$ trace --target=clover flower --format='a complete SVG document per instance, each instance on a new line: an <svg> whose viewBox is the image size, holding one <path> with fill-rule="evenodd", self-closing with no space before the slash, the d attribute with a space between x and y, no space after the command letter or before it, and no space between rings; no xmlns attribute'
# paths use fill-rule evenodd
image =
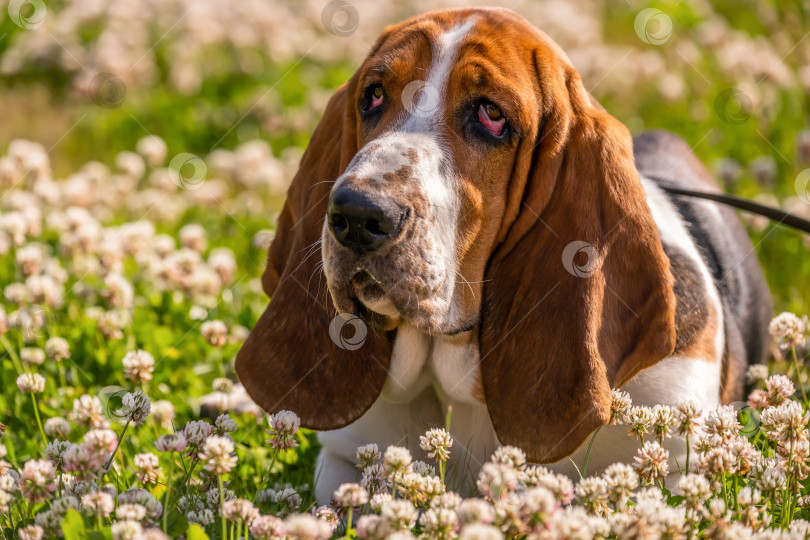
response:
<svg viewBox="0 0 810 540"><path fill-rule="evenodd" d="M198 524L203 527L213 524L216 518L214 514L211 510L207 509L196 510L190 511L186 514L186 518L189 523L194 523Z"/></svg>
<svg viewBox="0 0 810 540"><path fill-rule="evenodd" d="M215 378L212 384L212 389L216 392L220 392L226 394L231 394L233 391L233 381L227 378L223 377Z"/></svg>
<svg viewBox="0 0 810 540"><path fill-rule="evenodd" d="M381 456L377 444L372 443L358 447L356 453L356 457L358 461L357 468L362 471L373 464L382 457Z"/></svg>
<svg viewBox="0 0 810 540"><path fill-rule="evenodd" d="M70 416L73 421L81 427L104 428L108 427L109 423L103 416L103 408L100 400L96 397L85 394L81 396L73 402L73 408Z"/></svg>
<svg viewBox="0 0 810 540"><path fill-rule="evenodd" d="M669 472L669 466L668 462L669 456L669 452L656 441L646 442L642 448L638 450L638 455L634 458L635 464L634 466L643 482L650 483L667 476Z"/></svg>
<svg viewBox="0 0 810 540"><path fill-rule="evenodd" d="M676 410L669 406L659 404L654 406L651 413L653 432L659 441L663 444L664 439L671 438L672 427L677 421Z"/></svg>
<svg viewBox="0 0 810 540"><path fill-rule="evenodd" d="M708 413L704 420L704 427L706 434L717 436L723 444L733 437L737 435L741 427L739 423L736 410L731 405L720 405L715 410Z"/></svg>
<svg viewBox="0 0 810 540"><path fill-rule="evenodd" d="M493 526L479 523L473 523L463 527L458 538L461 540L503 540L504 536L500 530Z"/></svg>
<svg viewBox="0 0 810 540"><path fill-rule="evenodd" d="M26 347L20 350L20 358L23 363L27 365L40 365L44 363L45 357L45 351L39 348Z"/></svg>
<svg viewBox="0 0 810 540"><path fill-rule="evenodd" d="M51 337L46 341L45 350L48 358L54 361L59 362L64 360L70 358L70 350L68 342L64 338L58 337Z"/></svg>
<svg viewBox="0 0 810 540"><path fill-rule="evenodd" d="M391 482L386 475L382 463L375 463L362 470L360 484L364 488L369 491L370 494L374 494L382 492L387 492L390 487Z"/></svg>
<svg viewBox="0 0 810 540"><path fill-rule="evenodd" d="M16 382L19 390L24 393L40 393L44 391L46 381L44 377L36 373L23 373L17 377Z"/></svg>
<svg viewBox="0 0 810 540"><path fill-rule="evenodd" d="M153 484L157 482L158 475L160 472L158 457L152 453L140 453L135 455L133 460L136 471L136 475L140 482L144 484Z"/></svg>
<svg viewBox="0 0 810 540"><path fill-rule="evenodd" d="M511 467L518 470L526 464L526 455L524 451L514 446L502 446L497 448L489 460L494 463L499 463Z"/></svg>
<svg viewBox="0 0 810 540"><path fill-rule="evenodd" d="M270 443L272 447L278 450L287 450L298 446L298 442L295 440L295 436L300 426L300 419L294 412L283 410L270 416L269 419L270 429L265 431L272 437L266 442Z"/></svg>
<svg viewBox="0 0 810 540"><path fill-rule="evenodd" d="M90 514L97 517L106 518L113 512L115 503L113 497L107 493L102 491L98 491L81 496L81 507Z"/></svg>
<svg viewBox="0 0 810 540"><path fill-rule="evenodd" d="M769 372L768 367L763 364L752 364L747 368L746 375L746 380L748 384L754 384L760 382L764 382L768 378Z"/></svg>
<svg viewBox="0 0 810 540"><path fill-rule="evenodd" d="M122 399L122 406L117 413L122 419L133 422L136 424L142 424L146 419L150 413L151 409L151 404L149 398L139 389L133 392L126 393Z"/></svg>
<svg viewBox="0 0 810 540"><path fill-rule="evenodd" d="M189 421L182 432L186 440L188 448L190 452L196 452L213 433L213 427L206 421L199 420L197 421Z"/></svg>
<svg viewBox="0 0 810 540"><path fill-rule="evenodd" d="M187 442L186 437L182 431L178 433L170 434L160 436L155 443L156 449L161 452L183 452L186 448L188 443Z"/></svg>
<svg viewBox="0 0 810 540"><path fill-rule="evenodd" d="M146 508L139 504L127 503L129 504L121 504L116 510L116 517L120 520L130 520L140 522L146 517L147 513Z"/></svg>
<svg viewBox="0 0 810 540"><path fill-rule="evenodd" d="M51 462L41 459L27 461L24 465L19 477L19 488L25 498L31 503L37 503L47 499L50 495L56 491L55 476L55 471Z"/></svg>
<svg viewBox="0 0 810 540"><path fill-rule="evenodd" d="M806 330L804 321L792 313L784 312L772 319L769 325L769 332L776 341L779 348L783 350L788 349L794 346L802 346L806 340L804 334Z"/></svg>
<svg viewBox="0 0 810 540"><path fill-rule="evenodd" d="M326 505L313 508L312 513L313 516L323 521L329 525L333 532L337 529L340 524L340 518L334 510Z"/></svg>
<svg viewBox="0 0 810 540"><path fill-rule="evenodd" d="M296 514L286 517L283 523L287 533L288 540L326 540L331 537L332 533L330 526L323 521L307 514Z"/></svg>
<svg viewBox="0 0 810 540"><path fill-rule="evenodd" d="M761 428L768 438L784 445L790 445L808 439L807 425L810 421L810 413L804 412L801 404L795 401L787 400L778 405L764 409L760 417Z"/></svg>
<svg viewBox="0 0 810 540"><path fill-rule="evenodd" d="M627 412L624 422L629 428L628 432L638 439L643 441L643 436L648 433L649 429L652 425L652 411L649 407L643 406L632 406Z"/></svg>
<svg viewBox="0 0 810 540"><path fill-rule="evenodd" d="M226 343L228 330L226 325L221 320L213 320L202 323L200 328L203 338L211 345L215 347L223 347Z"/></svg>
<svg viewBox="0 0 810 540"><path fill-rule="evenodd" d="M448 460L453 441L451 435L444 428L434 428L427 431L425 435L420 437L420 448L428 452L428 456L441 462Z"/></svg>
<svg viewBox="0 0 810 540"><path fill-rule="evenodd" d="M143 527L138 521L130 520L124 520L122 521L117 521L112 524L111 533L114 540L137 540L141 538L143 533Z"/></svg>
<svg viewBox="0 0 810 540"><path fill-rule="evenodd" d="M340 508L353 508L361 506L367 503L369 498L369 494L364 488L357 484L353 483L346 483L339 486L332 496L332 500L335 505Z"/></svg>
<svg viewBox="0 0 810 540"><path fill-rule="evenodd" d="M360 516L357 521L357 527L356 531L359 538L370 540L380 540L388 538L391 532L390 528L386 520L382 517L377 515L372 514Z"/></svg>
<svg viewBox="0 0 810 540"><path fill-rule="evenodd" d="M612 399L609 425L619 425L625 422L626 416L632 405L632 400L627 392L617 389L613 389L611 392Z"/></svg>
<svg viewBox="0 0 810 540"><path fill-rule="evenodd" d="M492 505L488 502L484 500L475 498L470 498L462 501L455 510L462 525L477 524L492 524L495 520L495 511Z"/></svg>
<svg viewBox="0 0 810 540"><path fill-rule="evenodd" d="M127 352L122 361L125 375L128 379L136 383L141 383L151 380L154 369L155 361L153 356L146 351L142 350L133 351Z"/></svg>
<svg viewBox="0 0 810 540"><path fill-rule="evenodd" d="M29 525L19 529L17 532L18 538L21 540L41 540L44 535L44 529L38 525Z"/></svg>
<svg viewBox="0 0 810 540"><path fill-rule="evenodd" d="M675 422L677 431L681 436L688 437L694 436L700 426L700 420L702 413L695 402L687 400L677 405L675 415Z"/></svg>
<svg viewBox="0 0 810 540"><path fill-rule="evenodd" d="M250 524L260 513L250 500L243 499L238 498L225 502L222 509L222 513L225 519L229 521L246 523Z"/></svg>
<svg viewBox="0 0 810 540"><path fill-rule="evenodd" d="M606 510L606 505L608 498L607 487L607 483L604 479L594 476L581 479L576 485L574 494L577 500L587 509L591 512L597 514L603 514ZM534 488L537 489L542 489L551 495L551 493L543 488Z"/></svg>
<svg viewBox="0 0 810 540"><path fill-rule="evenodd" d="M163 139L154 135L148 135L138 140L136 144L136 151L143 156L149 166L154 167L160 166L166 158L167 152L167 146Z"/></svg>
<svg viewBox="0 0 810 540"><path fill-rule="evenodd" d="M457 533L460 528L460 523L456 514L452 510L431 508L424 512L418 520L423 530L432 538L444 539L449 538L455 538Z"/></svg>
<svg viewBox="0 0 810 540"><path fill-rule="evenodd" d="M163 428L171 428L176 415L174 406L169 400L159 400L152 403L152 417L159 426Z"/></svg>
<svg viewBox="0 0 810 540"><path fill-rule="evenodd" d="M117 446L118 440L116 433L109 429L94 429L86 432L84 439L84 445L90 453L105 457L114 452Z"/></svg>
<svg viewBox="0 0 810 540"><path fill-rule="evenodd" d="M125 278L117 273L110 273L105 277L104 282L105 287L101 295L106 299L113 308L120 309L127 309L131 308L133 304L134 292L132 284Z"/></svg>
<svg viewBox="0 0 810 540"><path fill-rule="evenodd" d="M778 405L792 397L795 392L795 387L792 381L784 375L779 374L770 376L766 381L766 390L768 397L768 401L770 405Z"/></svg>
<svg viewBox="0 0 810 540"><path fill-rule="evenodd" d="M623 463L614 463L606 468L603 474L607 494L607 498L610 503L614 504L616 508L624 507L633 491L639 486L639 479L638 475L631 466Z"/></svg>
<svg viewBox="0 0 810 540"><path fill-rule="evenodd" d="M214 433L218 435L222 435L235 431L237 428L237 424L235 420L231 419L228 414L222 414L217 417L214 424Z"/></svg>
<svg viewBox="0 0 810 540"><path fill-rule="evenodd" d="M276 517L268 515L264 516L260 515L251 521L249 528L250 532L257 540L280 540L285 538L287 532L282 520Z"/></svg>
<svg viewBox="0 0 810 540"><path fill-rule="evenodd" d="M211 473L217 475L227 474L236 465L237 459L235 455L233 455L234 449L233 441L227 437L212 435L206 439L201 452L199 455L200 459L206 462L204 468Z"/></svg>

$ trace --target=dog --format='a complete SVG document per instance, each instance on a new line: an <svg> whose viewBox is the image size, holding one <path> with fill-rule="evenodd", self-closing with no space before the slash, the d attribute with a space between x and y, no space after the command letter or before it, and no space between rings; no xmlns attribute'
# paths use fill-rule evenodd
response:
<svg viewBox="0 0 810 540"><path fill-rule="evenodd" d="M461 485L471 485L479 467L499 445L517 445L531 460L572 476L583 462L590 437L601 426L590 455L589 472L634 457L638 445L621 426L609 426L612 388L626 389L636 404L676 404L689 399L705 410L741 399L747 365L762 361L767 351L767 326L772 309L769 291L747 235L733 211L708 202L669 196L662 185L717 191L718 187L686 143L668 132L649 132L635 138L590 95L567 56L548 36L508 9L435 10L385 29L356 73L332 96L289 189L261 283L271 300L237 356L236 370L250 396L267 411L293 410L305 426L322 432L315 492L323 502L340 483L356 480L355 449L365 443L406 446L419 457L419 434L439 424L452 405L451 433L455 440L449 465ZM676 457L686 451L677 436L668 445Z"/></svg>

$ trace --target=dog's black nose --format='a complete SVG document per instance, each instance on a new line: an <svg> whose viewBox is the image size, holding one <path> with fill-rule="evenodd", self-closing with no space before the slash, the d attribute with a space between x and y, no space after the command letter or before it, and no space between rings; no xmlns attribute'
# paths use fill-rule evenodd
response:
<svg viewBox="0 0 810 540"><path fill-rule="evenodd" d="M389 200L374 198L374 200L365 194L347 186L338 188L331 196L327 211L329 228L339 243L359 253L375 251L399 235L408 217L408 210Z"/></svg>

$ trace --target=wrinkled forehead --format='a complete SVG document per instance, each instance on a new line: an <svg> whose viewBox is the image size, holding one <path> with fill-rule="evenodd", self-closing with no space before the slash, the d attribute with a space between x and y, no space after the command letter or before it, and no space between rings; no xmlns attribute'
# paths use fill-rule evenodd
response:
<svg viewBox="0 0 810 540"><path fill-rule="evenodd" d="M390 116L372 133L376 136L393 128L406 131L443 130L463 108L481 99L495 103L506 115L514 132L519 136L535 130L545 104L533 97L541 93L538 83L538 72L551 73L570 62L560 48L547 36L514 12L500 8L477 8L433 11L386 29L380 37L374 51L358 70L356 83L358 92L380 82L390 94L397 116Z"/></svg>

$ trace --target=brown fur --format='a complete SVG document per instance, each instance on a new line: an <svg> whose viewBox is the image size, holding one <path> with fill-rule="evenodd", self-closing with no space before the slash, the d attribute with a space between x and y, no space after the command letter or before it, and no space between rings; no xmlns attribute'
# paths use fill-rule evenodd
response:
<svg viewBox="0 0 810 540"><path fill-rule="evenodd" d="M390 343L384 334L370 335L365 346L352 353L332 346L326 330L334 311L327 294L319 294L315 303L305 289L323 292L323 275L306 251L320 235L330 185L322 181L338 178L356 151L395 125L403 110L397 97L407 82L423 77L431 55L430 41L470 16L476 17L475 31L464 45L448 82L448 104L459 104L469 95L483 94L500 104L514 132L509 141L494 147L471 144L459 136L458 120L450 106L441 126L460 185L462 212L457 234L459 272L470 284L459 288L454 302L461 313L478 324L484 397L500 442L522 447L533 461L555 461L573 452L591 431L608 421L612 387L620 386L638 372L669 355L675 347L675 302L672 277L633 162L632 145L628 130L596 104L562 51L543 34L507 10L450 10L430 13L385 30L371 55L332 101L312 141L289 193L263 281L272 301L237 358L237 370L250 395L271 413L283 407L299 413L305 426L320 429L339 428L362 414L378 396L390 355ZM571 241L585 241L597 248L601 264L591 278L574 277L562 265L562 252ZM357 112L358 97L367 84L382 80L391 104L374 127L364 128ZM305 287L288 283L295 276Z"/></svg>

